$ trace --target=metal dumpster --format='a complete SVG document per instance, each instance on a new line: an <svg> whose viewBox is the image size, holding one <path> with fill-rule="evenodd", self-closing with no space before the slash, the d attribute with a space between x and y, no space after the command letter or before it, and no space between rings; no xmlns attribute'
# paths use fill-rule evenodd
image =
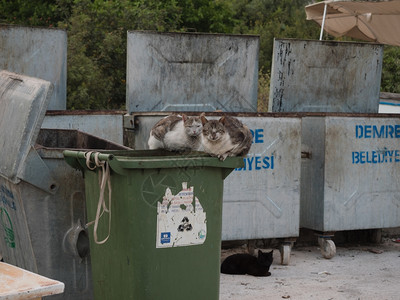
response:
<svg viewBox="0 0 400 300"><path fill-rule="evenodd" d="M393 176L385 174L383 169L396 167L380 163L366 163L364 155L376 155L394 147L393 140L381 136L373 138L371 132L377 128L386 128L383 123L388 122L389 129L396 120L373 119L379 108L379 96L383 54L383 46L378 44L328 41L311 41L287 39L276 39L274 43L274 48L270 92L270 108L275 112L309 112L302 117L302 151L303 155L301 173L300 226L318 231L318 240L324 257L329 258L335 256L336 248L332 238L334 231L364 229L383 228L396 223L394 218L382 217L387 212L396 213L396 207L392 191L394 186ZM380 205L378 199L384 198L390 205ZM361 129L363 134L367 133L367 137L360 137Z"/></svg>
<svg viewBox="0 0 400 300"><path fill-rule="evenodd" d="M244 166L240 157L229 157L223 162L204 153L194 152L183 155L153 150L145 151L121 151L90 153L75 151L64 151L65 159L72 166L80 169L84 172L88 215L90 220L95 220L94 231L90 230L91 257L95 299L139 299L143 300L164 299L218 299L220 266L223 181L234 168ZM99 209L103 204L102 196L106 205L101 215Z"/></svg>
<svg viewBox="0 0 400 300"><path fill-rule="evenodd" d="M63 129L73 129L85 132L118 144L123 144L123 117L126 113L126 111L99 111L77 110L63 110L61 111L47 111L44 120L42 124L42 128Z"/></svg>
<svg viewBox="0 0 400 300"><path fill-rule="evenodd" d="M57 299L92 299L92 291L88 235L85 228L86 220L84 184L80 173L70 168L65 162L62 155L63 149L125 149L127 148L76 130L40 129L47 105L50 100L51 86L49 82L1 70L0 75L0 245L0 254L6 262L45 276L56 279L65 283L65 294L53 297Z"/></svg>
<svg viewBox="0 0 400 300"><path fill-rule="evenodd" d="M0 29L0 70L5 70L29 76L43 79L52 83L53 87L53 92L49 103L47 109L52 110L66 110L66 104L67 68L67 31L53 28L36 28L1 24Z"/></svg>
<svg viewBox="0 0 400 300"><path fill-rule="evenodd" d="M311 116L303 116L302 121L302 135L303 151L308 155L302 160L301 181L301 191L300 226L321 232L319 240L321 247L322 253L327 259L335 255L335 246L331 238L335 231L383 228L396 227L400 226L400 190L398 182L400 175L400 119L399 115L363 114L334 114L330 113Z"/></svg>
<svg viewBox="0 0 400 300"><path fill-rule="evenodd" d="M383 45L367 43L286 39L275 39L274 43L269 102L269 111L276 112L338 112L361 113L378 113L379 97L383 55Z"/></svg>
<svg viewBox="0 0 400 300"><path fill-rule="evenodd" d="M153 111L211 111L218 110L240 112L257 112L257 94L259 37L247 35L232 35L189 33L163 33L132 31L128 31L127 44L127 113Z"/></svg>
<svg viewBox="0 0 400 300"><path fill-rule="evenodd" d="M281 255L281 263L285 265L289 264L291 248L299 234L300 202L301 131L301 118L282 114L265 114L256 116L246 115L237 117L251 129L253 136L253 143L249 154L244 158L245 166L237 169L226 179L224 187L223 223L223 240L261 239L278 238L282 240L280 249Z"/></svg>
<svg viewBox="0 0 400 300"><path fill-rule="evenodd" d="M253 143L249 154L244 159L245 167L236 169L224 182L223 220L222 235L222 240L264 239L271 238L282 238L281 253L281 264L289 264L290 254L292 244L299 235L300 193L301 137L301 118L293 114L283 114L223 113L235 116L248 126L253 134ZM131 147L138 149L148 149L147 142L151 128L165 113L135 113L126 118L125 126L134 125L131 129L135 132L131 140ZM217 118L221 113L207 113L208 119Z"/></svg>

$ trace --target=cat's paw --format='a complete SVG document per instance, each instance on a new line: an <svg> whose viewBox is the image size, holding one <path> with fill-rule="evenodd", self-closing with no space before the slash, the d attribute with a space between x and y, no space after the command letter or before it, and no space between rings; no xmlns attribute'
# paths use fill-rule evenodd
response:
<svg viewBox="0 0 400 300"><path fill-rule="evenodd" d="M219 160L224 161L228 155L228 153L224 153L226 154L218 155Z"/></svg>

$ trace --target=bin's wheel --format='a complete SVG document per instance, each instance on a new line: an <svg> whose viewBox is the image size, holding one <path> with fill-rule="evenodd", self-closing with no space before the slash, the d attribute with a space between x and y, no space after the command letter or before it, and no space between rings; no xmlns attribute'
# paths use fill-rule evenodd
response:
<svg viewBox="0 0 400 300"><path fill-rule="evenodd" d="M335 256L336 252L336 247L334 242L330 239L328 239L319 238L319 243L320 243L322 256L327 259L329 259ZM321 242L320 239L322 240Z"/></svg>
<svg viewBox="0 0 400 300"><path fill-rule="evenodd" d="M322 237L318 237L318 244L322 250L323 246L324 248L324 244L325 238Z"/></svg>
<svg viewBox="0 0 400 300"><path fill-rule="evenodd" d="M281 260L281 264L284 265L288 265L290 261L291 250L291 246L288 244L282 244L280 248Z"/></svg>

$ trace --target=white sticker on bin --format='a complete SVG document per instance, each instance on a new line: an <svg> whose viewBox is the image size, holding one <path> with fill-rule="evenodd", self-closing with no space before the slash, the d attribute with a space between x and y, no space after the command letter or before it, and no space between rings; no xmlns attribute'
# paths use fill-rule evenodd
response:
<svg viewBox="0 0 400 300"><path fill-rule="evenodd" d="M187 188L187 182L183 182L181 191L174 196L169 188L167 188L163 197L162 203L158 202L157 211L157 237L156 248L162 248L196 245L203 244L206 239L207 230L206 221L206 215L198 198L194 196L194 188L192 187Z"/></svg>

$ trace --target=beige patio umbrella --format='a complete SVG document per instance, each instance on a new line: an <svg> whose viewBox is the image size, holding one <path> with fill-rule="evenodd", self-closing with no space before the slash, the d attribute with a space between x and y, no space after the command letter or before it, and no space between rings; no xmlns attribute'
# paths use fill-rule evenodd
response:
<svg viewBox="0 0 400 300"><path fill-rule="evenodd" d="M367 2L339 1L325 1L309 5L305 7L307 20L313 20L321 26L321 32L320 39L322 39L322 34L324 30L335 37L348 36L357 39L385 44L400 46L400 0L395 0L391 1Z"/></svg>

